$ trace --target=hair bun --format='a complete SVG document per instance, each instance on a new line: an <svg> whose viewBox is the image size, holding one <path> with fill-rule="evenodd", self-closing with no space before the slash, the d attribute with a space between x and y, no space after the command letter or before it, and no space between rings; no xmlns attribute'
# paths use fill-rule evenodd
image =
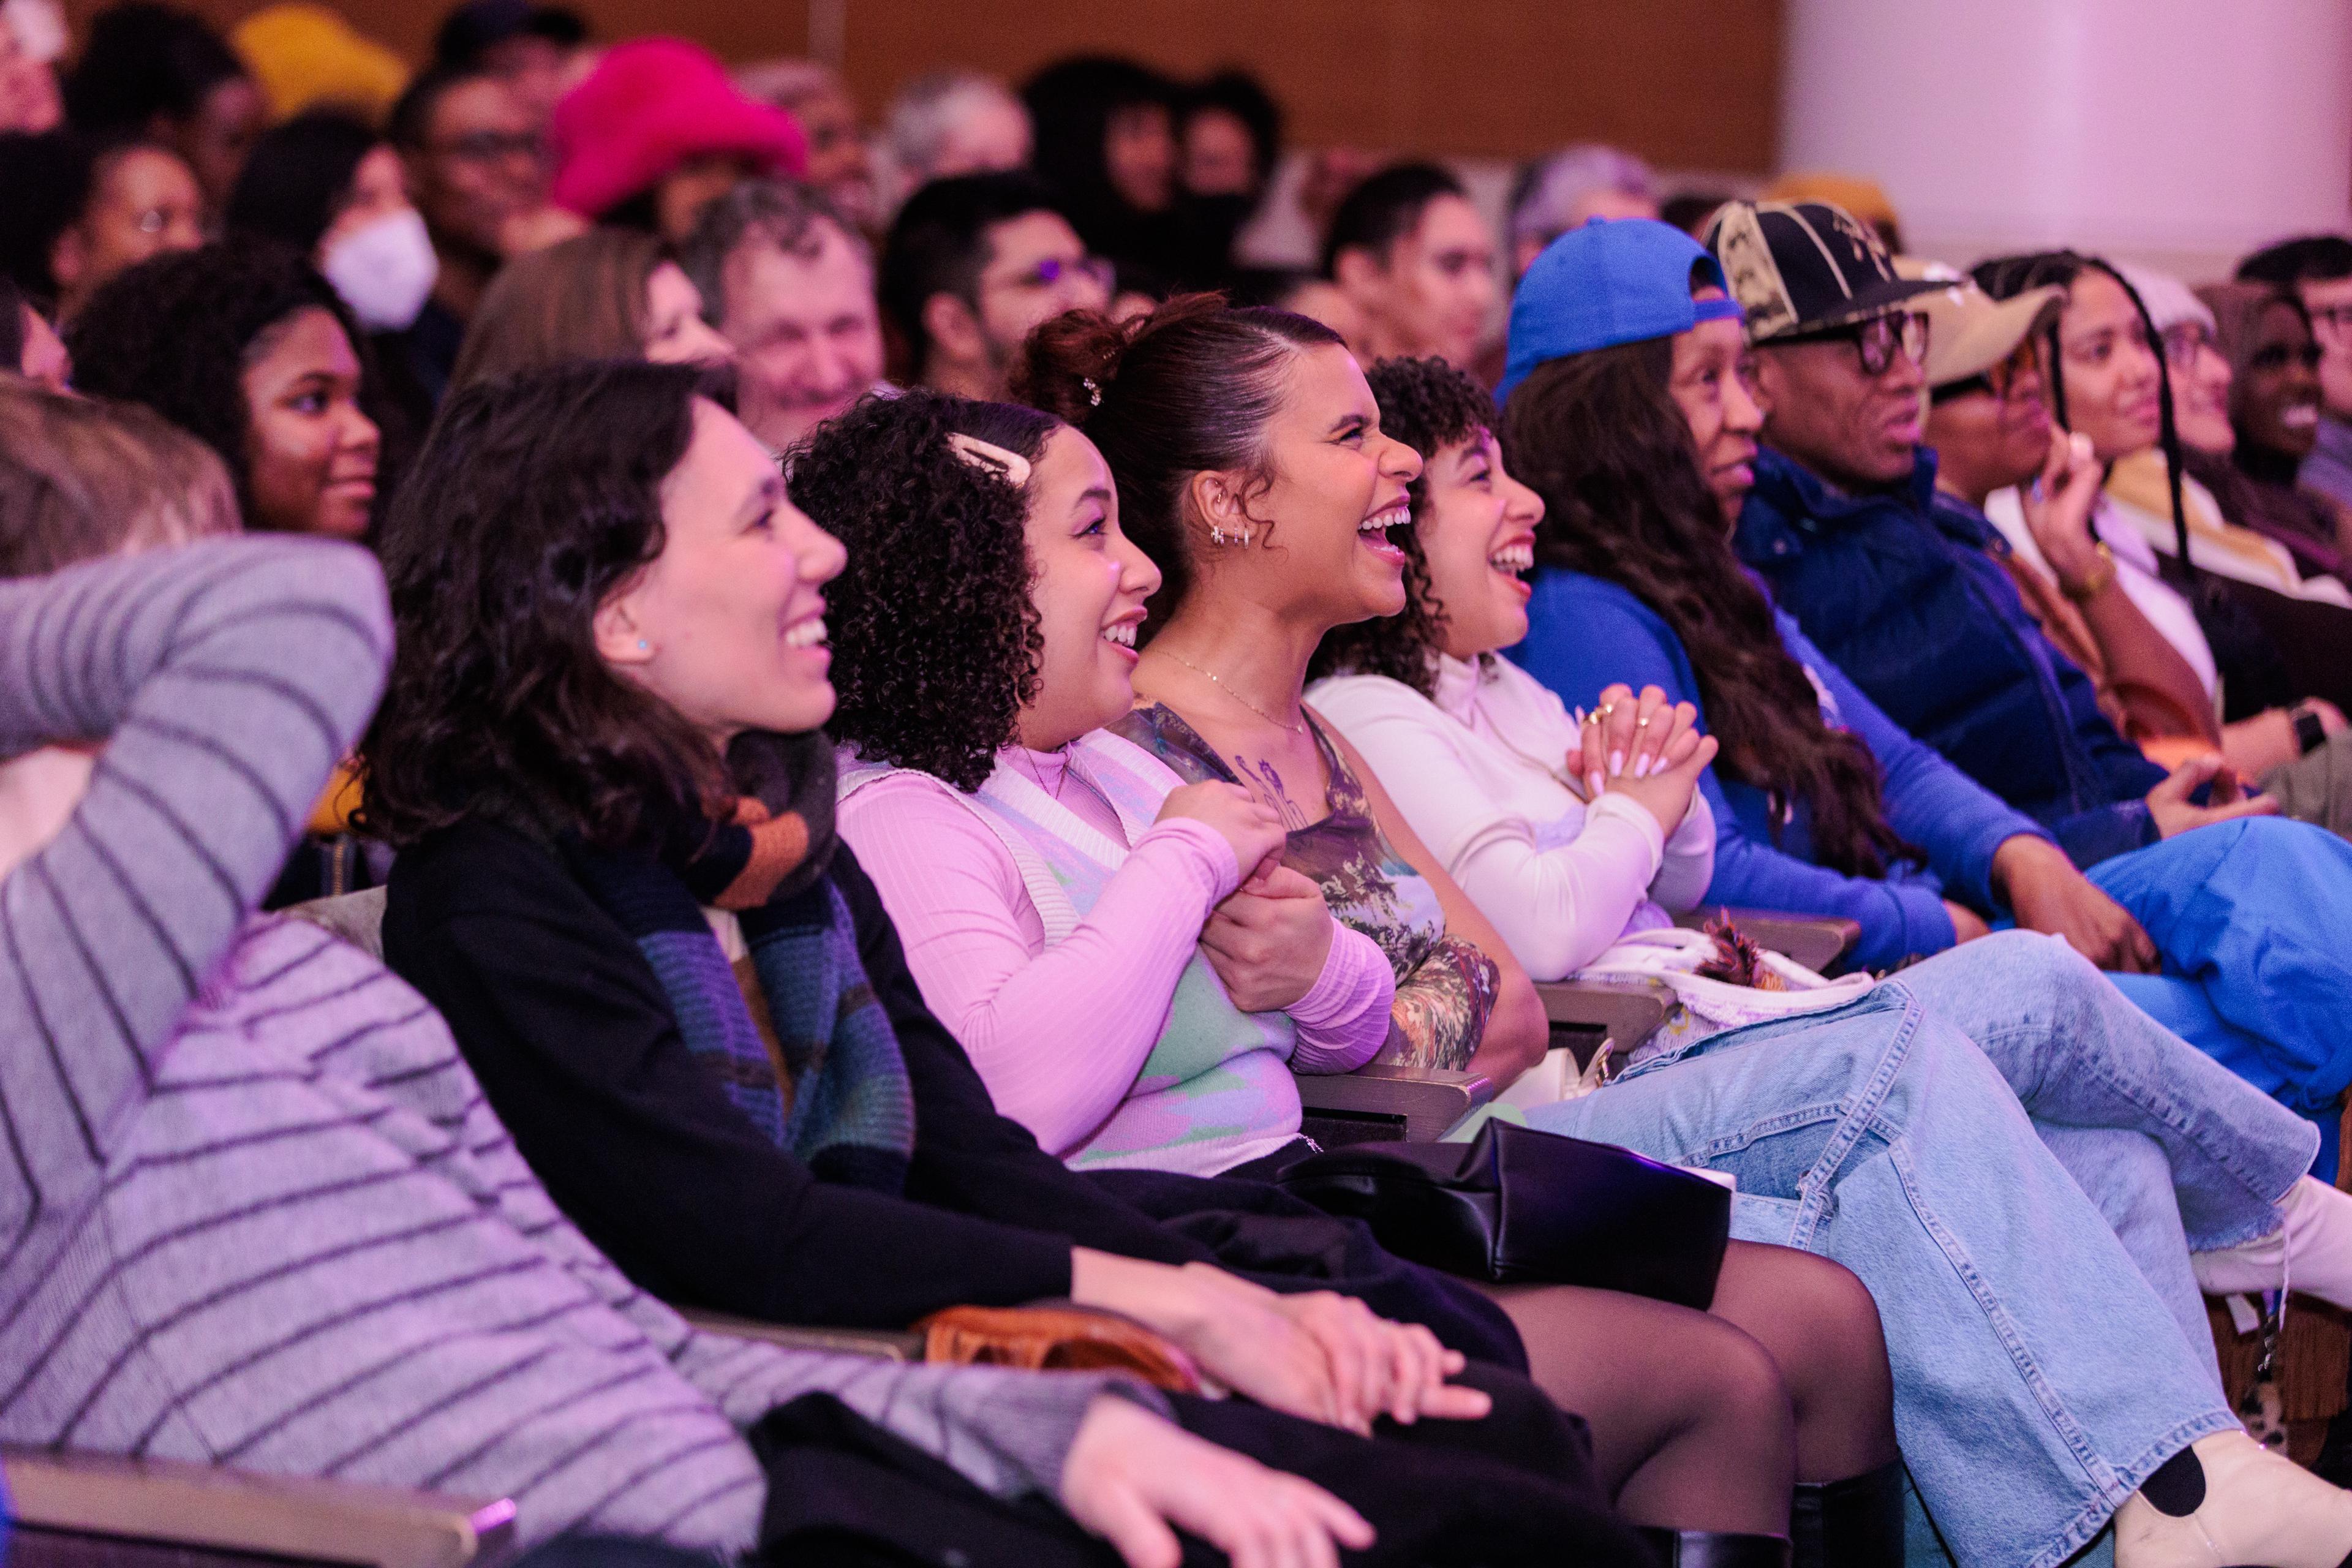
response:
<svg viewBox="0 0 2352 1568"><path fill-rule="evenodd" d="M1024 342L1010 376L1011 396L1074 426L1082 427L1101 405L1104 391L1111 384L1133 335L1131 326L1119 324L1098 311L1072 310L1041 324Z"/></svg>

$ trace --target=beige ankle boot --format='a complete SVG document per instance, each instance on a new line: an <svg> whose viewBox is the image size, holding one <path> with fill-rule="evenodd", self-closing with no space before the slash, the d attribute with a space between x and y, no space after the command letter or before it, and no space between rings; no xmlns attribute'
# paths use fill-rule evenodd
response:
<svg viewBox="0 0 2352 1568"><path fill-rule="evenodd" d="M2192 1447L2205 1474L2206 1492L2202 1504L2188 1517L2168 1516L2138 1492L2126 1500L2116 1516L2116 1568L2339 1568L2352 1558L2352 1492L2343 1491L2256 1444L2241 1430L2200 1438Z"/></svg>
<svg viewBox="0 0 2352 1568"><path fill-rule="evenodd" d="M2352 1196L2307 1176L2298 1180L2279 1205L2286 1223L2272 1236L2233 1248L2191 1255L2192 1269L2202 1291L2212 1296L2278 1289L2283 1280L2290 1281L2293 1289L2352 1310Z"/></svg>

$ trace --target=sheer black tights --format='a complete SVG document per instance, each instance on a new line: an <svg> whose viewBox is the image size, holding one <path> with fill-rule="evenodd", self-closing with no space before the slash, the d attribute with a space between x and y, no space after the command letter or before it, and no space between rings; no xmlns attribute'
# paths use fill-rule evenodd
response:
<svg viewBox="0 0 2352 1568"><path fill-rule="evenodd" d="M1895 1456L1889 1376L1876 1310L1866 1289L1843 1268L1798 1251L1734 1242L1727 1254L1711 1312L1703 1312L1623 1294L1560 1286L1486 1288L1511 1317L1527 1344L1534 1379L1561 1405L1582 1415L1592 1428L1598 1470L1628 1521L1678 1529L1785 1533L1792 1480L1836 1480L1872 1469Z"/></svg>

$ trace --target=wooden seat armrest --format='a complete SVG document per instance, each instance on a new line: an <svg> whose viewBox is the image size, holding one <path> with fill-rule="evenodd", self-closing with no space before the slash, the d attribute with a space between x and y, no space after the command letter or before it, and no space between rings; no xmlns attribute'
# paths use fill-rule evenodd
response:
<svg viewBox="0 0 2352 1568"><path fill-rule="evenodd" d="M905 1363L923 1362L925 1336L920 1331L840 1328L818 1328L769 1323L696 1310L681 1313L697 1329L738 1338L757 1341L790 1349L852 1355Z"/></svg>
<svg viewBox="0 0 2352 1568"><path fill-rule="evenodd" d="M1309 1114L1344 1119L1383 1120L1402 1124L1406 1142L1433 1142L1464 1116L1495 1098L1495 1086L1485 1076L1453 1070L1373 1064L1349 1073L1296 1075L1302 1103Z"/></svg>
<svg viewBox="0 0 2352 1568"><path fill-rule="evenodd" d="M1662 982L1652 980L1570 981L1537 984L1556 1043L1574 1051L1580 1068L1590 1061L1603 1039L1610 1043L1620 1058L1631 1053L1662 1025L1674 1001L1673 992Z"/></svg>
<svg viewBox="0 0 2352 1568"><path fill-rule="evenodd" d="M10 1447L0 1454L19 1539L14 1545L26 1562L41 1555L26 1535L48 1534L142 1542L219 1554L360 1565L363 1568L487 1568L512 1554L515 1506L505 1499L488 1502L341 1481L275 1476L180 1462Z"/></svg>
<svg viewBox="0 0 2352 1568"><path fill-rule="evenodd" d="M1829 975L1861 939L1860 922L1844 917L1820 916L1767 910L1707 906L1675 917L1675 923L1685 929L1702 930L1708 920L1723 915L1763 947L1782 953L1809 969Z"/></svg>

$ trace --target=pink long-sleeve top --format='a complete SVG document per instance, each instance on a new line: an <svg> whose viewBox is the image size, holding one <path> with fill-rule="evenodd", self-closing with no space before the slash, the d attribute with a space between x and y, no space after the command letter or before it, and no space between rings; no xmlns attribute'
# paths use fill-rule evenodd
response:
<svg viewBox="0 0 2352 1568"><path fill-rule="evenodd" d="M1158 822L1130 841L1117 812L1067 767L1064 754L1021 750L1013 763L1081 819L1129 851L1069 937L1048 949L1043 921L1006 847L943 781L918 773L898 773L858 789L841 804L837 826L882 894L927 1003L961 1041L1002 1111L1026 1125L1047 1150L1066 1157L1111 1115L1130 1090L1166 1025L1173 994L1212 910L1237 888L1241 874L1230 844L1212 828L1188 818ZM1370 1060L1386 1040L1395 976L1371 940L1335 923L1329 952L1315 985L1286 1011L1297 1031L1293 1067L1307 1072L1346 1072ZM1296 1099L1286 1108L1267 1106L1265 1148L1234 1145L1229 1165L1271 1151L1297 1133Z"/></svg>

